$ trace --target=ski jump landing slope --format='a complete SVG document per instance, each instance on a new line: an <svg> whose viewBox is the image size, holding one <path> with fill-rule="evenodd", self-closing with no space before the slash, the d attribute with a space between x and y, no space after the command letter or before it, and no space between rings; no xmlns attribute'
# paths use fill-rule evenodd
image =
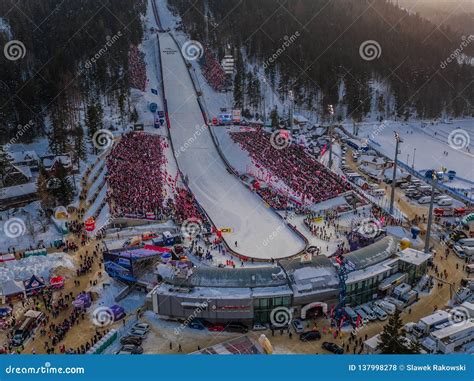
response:
<svg viewBox="0 0 474 381"><path fill-rule="evenodd" d="M213 142L208 128L204 126L203 118L192 82L179 48L169 34L160 33L159 37L163 69L163 81L170 122L170 133L180 170L188 179L188 184L197 200L206 211L213 222L219 228L232 228L232 233L223 233L223 237L227 243L236 253L251 258L267 260L272 258L277 259L292 256L304 249L305 242L283 222L281 218L265 206L261 199L250 191L234 176L228 172Z"/></svg>

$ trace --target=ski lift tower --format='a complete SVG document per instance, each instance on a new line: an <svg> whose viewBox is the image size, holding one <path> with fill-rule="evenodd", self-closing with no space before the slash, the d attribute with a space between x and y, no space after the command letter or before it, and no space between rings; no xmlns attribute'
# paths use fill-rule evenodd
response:
<svg viewBox="0 0 474 381"><path fill-rule="evenodd" d="M340 327L342 325L344 314L345 314L344 309L346 302L346 292L347 288L346 283L349 273L355 270L355 265L351 262L346 259L340 251L335 258L337 270L339 281L339 302L335 308L333 316L333 320L335 323L336 327Z"/></svg>

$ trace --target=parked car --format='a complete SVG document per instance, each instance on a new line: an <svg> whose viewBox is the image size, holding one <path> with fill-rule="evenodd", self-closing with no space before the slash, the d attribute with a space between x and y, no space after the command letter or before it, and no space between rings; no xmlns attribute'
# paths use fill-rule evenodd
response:
<svg viewBox="0 0 474 381"><path fill-rule="evenodd" d="M334 343L330 342L323 342L322 347L330 352L334 353L335 354L343 354L344 352L343 348Z"/></svg>
<svg viewBox="0 0 474 381"><path fill-rule="evenodd" d="M313 341L321 339L321 333L318 331L316 330L312 330L314 331L309 331L301 333L299 339L304 342L310 341Z"/></svg>
<svg viewBox="0 0 474 381"><path fill-rule="evenodd" d="M138 329L143 330L147 332L149 331L149 324L145 323L138 323L134 324L132 328L134 329Z"/></svg>
<svg viewBox="0 0 474 381"><path fill-rule="evenodd" d="M193 321L189 322L188 327L192 329L200 330L204 330L205 328L204 323L199 320L191 320Z"/></svg>
<svg viewBox="0 0 474 381"><path fill-rule="evenodd" d="M293 327L296 333L302 333L304 332L304 328L302 323L301 320L297 319L294 319L292 322Z"/></svg>
<svg viewBox="0 0 474 381"><path fill-rule="evenodd" d="M147 335L147 331L135 328L132 328L129 332L130 335L135 336L141 337L142 339L146 337Z"/></svg>
<svg viewBox="0 0 474 381"><path fill-rule="evenodd" d="M375 304L383 310L390 315L392 315L394 314L396 310L396 306L393 304L389 302L382 300L380 301L375 302Z"/></svg>
<svg viewBox="0 0 474 381"><path fill-rule="evenodd" d="M120 344L124 345L129 344L139 346L142 344L142 338L137 336L132 336L128 335L130 336L125 336L120 339Z"/></svg>
<svg viewBox="0 0 474 381"><path fill-rule="evenodd" d="M238 322L230 322L230 323L226 325L225 330L229 332L246 333L248 332L248 327L242 323Z"/></svg>
<svg viewBox="0 0 474 381"><path fill-rule="evenodd" d="M426 204L430 203L431 199L431 197L429 196L423 196L418 199L418 203L421 204Z"/></svg>
<svg viewBox="0 0 474 381"><path fill-rule="evenodd" d="M369 305L365 304L361 306L361 308L367 315L369 319L370 320L372 321L377 320L377 316L373 310L371 309Z"/></svg>
<svg viewBox="0 0 474 381"><path fill-rule="evenodd" d="M371 308L379 320L386 320L388 316L387 315L385 311L376 305L372 305Z"/></svg>
<svg viewBox="0 0 474 381"><path fill-rule="evenodd" d="M121 348L116 354L141 354L143 353L143 349L141 346L131 345L130 345L126 344L128 345L123 345Z"/></svg>
<svg viewBox="0 0 474 381"><path fill-rule="evenodd" d="M211 324L207 326L208 331L213 332L221 332L225 331L225 327L224 325L216 324Z"/></svg>
<svg viewBox="0 0 474 381"><path fill-rule="evenodd" d="M361 307L356 307L354 310L354 311L357 315L361 317L363 325L365 325L369 323L370 319L369 317Z"/></svg>
<svg viewBox="0 0 474 381"><path fill-rule="evenodd" d="M252 330L257 331L261 331L266 330L269 328L265 325L260 323L255 323L252 328Z"/></svg>

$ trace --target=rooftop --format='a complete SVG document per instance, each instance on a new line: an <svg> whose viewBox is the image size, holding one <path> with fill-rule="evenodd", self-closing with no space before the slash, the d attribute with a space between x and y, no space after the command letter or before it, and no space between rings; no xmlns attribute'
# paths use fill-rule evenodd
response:
<svg viewBox="0 0 474 381"><path fill-rule="evenodd" d="M398 240L391 236L387 236L370 245L355 251L349 253L344 256L349 261L354 264L357 271L366 267L372 266L389 258L396 253L398 246Z"/></svg>
<svg viewBox="0 0 474 381"><path fill-rule="evenodd" d="M416 250L412 248L407 248L402 251L397 253L401 260L405 262L413 264L417 266L418 266L426 262L432 257L432 253L425 253L418 250Z"/></svg>
<svg viewBox="0 0 474 381"><path fill-rule="evenodd" d="M24 196L27 195L36 193L36 183L27 183L25 184L17 185L0 189L0 200L6 200L11 198Z"/></svg>
<svg viewBox="0 0 474 381"><path fill-rule="evenodd" d="M470 319L465 321L455 324L449 326L435 331L431 333L432 337L439 340L448 341L451 336L460 333L467 331L474 331L474 319Z"/></svg>
<svg viewBox="0 0 474 381"><path fill-rule="evenodd" d="M184 287L210 287L233 288L242 288L267 287L287 285L287 279L285 274L280 267L276 266L270 267L242 268L239 269L223 268L194 268L191 276L187 279L173 279L167 278L166 281L171 284L178 284Z"/></svg>

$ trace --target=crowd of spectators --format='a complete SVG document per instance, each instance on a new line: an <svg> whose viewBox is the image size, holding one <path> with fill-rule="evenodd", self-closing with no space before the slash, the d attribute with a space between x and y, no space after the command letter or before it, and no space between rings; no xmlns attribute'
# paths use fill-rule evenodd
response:
<svg viewBox="0 0 474 381"><path fill-rule="evenodd" d="M223 69L221 65L207 46L204 50L204 55L203 59L202 72L207 81L213 89L220 91L224 90L227 87L229 79L228 76Z"/></svg>
<svg viewBox="0 0 474 381"><path fill-rule="evenodd" d="M148 213L153 213L156 219L161 219L165 216L163 183L167 180L164 168L166 161L163 151L167 146L167 142L157 135L152 135L139 132L131 132L123 137L108 156L107 161L107 179L108 183L107 200L110 206L113 216L127 216L141 218L145 218Z"/></svg>
<svg viewBox="0 0 474 381"><path fill-rule="evenodd" d="M145 59L144 61L145 54L143 52L139 51L138 47L133 45L130 49L128 57L128 63L130 75L130 83L131 87L136 88L142 91L145 91L147 80Z"/></svg>
<svg viewBox="0 0 474 381"><path fill-rule="evenodd" d="M257 130L245 132L234 132L230 133L233 140L249 153L254 162L268 170L285 184L303 204L318 203L336 197L346 191L350 190L350 185L344 180L329 170L305 152L303 148L296 144L289 144L285 147L280 147L272 143L272 135L260 129Z"/></svg>

